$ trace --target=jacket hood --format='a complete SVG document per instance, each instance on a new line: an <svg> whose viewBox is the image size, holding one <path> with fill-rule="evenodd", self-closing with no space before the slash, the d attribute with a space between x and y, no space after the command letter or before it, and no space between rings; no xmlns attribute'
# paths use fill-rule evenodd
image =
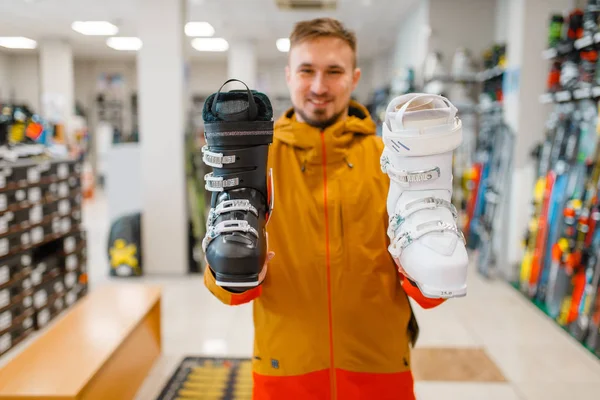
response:
<svg viewBox="0 0 600 400"><path fill-rule="evenodd" d="M349 106L348 115L344 120L339 121L323 130L298 121L293 107L286 111L275 123L274 138L292 146L304 153L302 157L304 162L313 163L322 163L323 148L327 153L328 163L336 162L345 159L347 148L356 135L375 135L376 127L366 107L355 101L351 101Z"/></svg>

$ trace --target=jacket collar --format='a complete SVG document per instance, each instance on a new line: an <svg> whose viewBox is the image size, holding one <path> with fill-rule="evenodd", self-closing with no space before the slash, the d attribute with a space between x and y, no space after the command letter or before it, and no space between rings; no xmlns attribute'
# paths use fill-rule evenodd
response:
<svg viewBox="0 0 600 400"><path fill-rule="evenodd" d="M298 121L293 108L288 110L285 114L276 121L274 134L275 138L296 148L300 153L303 163L314 164L322 164L324 147L328 164L339 162L346 159L348 147L356 135L375 135L375 125L366 108L355 101L351 101L347 118L337 122L322 131L319 129Z"/></svg>

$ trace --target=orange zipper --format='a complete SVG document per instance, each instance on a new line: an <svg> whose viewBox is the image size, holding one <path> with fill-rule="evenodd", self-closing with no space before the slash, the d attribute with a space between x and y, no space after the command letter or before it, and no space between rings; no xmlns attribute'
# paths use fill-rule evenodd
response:
<svg viewBox="0 0 600 400"><path fill-rule="evenodd" d="M330 381L332 400L337 399L337 390L334 357L333 329L332 310L331 276L330 254L329 231L328 197L327 174L326 170L327 164L326 145L323 131L321 131L322 153L323 181L324 216L325 226L326 265L327 281L328 314L329 332L330 362Z"/></svg>

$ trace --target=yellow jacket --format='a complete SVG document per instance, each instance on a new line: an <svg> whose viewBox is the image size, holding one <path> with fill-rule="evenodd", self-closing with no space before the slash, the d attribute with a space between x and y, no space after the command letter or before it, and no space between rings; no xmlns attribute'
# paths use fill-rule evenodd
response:
<svg viewBox="0 0 600 400"><path fill-rule="evenodd" d="M414 399L410 360L408 324L412 313L406 292L402 288L396 266L387 249L389 242L386 233L388 222L386 203L389 181L380 169L379 158L383 148L382 140L375 135L375 125L364 107L352 101L348 117L322 131L297 121L291 109L276 122L268 163L274 174L274 211L268 224L269 249L275 252L262 286L240 294L233 294L216 285L214 277L207 267L204 281L209 290L225 304L236 305L254 300L255 341L253 358L254 399L379 399ZM427 309L441 302L416 298Z"/></svg>

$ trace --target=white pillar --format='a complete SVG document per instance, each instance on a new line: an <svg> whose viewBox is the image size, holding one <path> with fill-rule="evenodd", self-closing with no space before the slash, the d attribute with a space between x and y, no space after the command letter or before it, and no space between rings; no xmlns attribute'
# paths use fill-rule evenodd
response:
<svg viewBox="0 0 600 400"><path fill-rule="evenodd" d="M497 38L506 33L507 53L507 71L505 75L504 107L505 121L515 135L511 192L507 199L506 241L505 251L499 253L498 265L507 279L516 280L523 254L522 241L528 226L535 176L534 162L530 156L533 146L545 139L545 123L552 108L539 102L539 96L546 91L546 80L550 62L542 58L542 51L547 48L548 22L551 14L564 12L572 6L572 0L500 0L497 10L506 10L505 29L496 28Z"/></svg>
<svg viewBox="0 0 600 400"><path fill-rule="evenodd" d="M144 272L149 274L158 273L181 274L187 272L187 235L188 211L186 201L184 146L185 121L184 58L184 46L185 0L145 0L139 9L138 30L143 46L138 55L138 82L142 180L142 239Z"/></svg>
<svg viewBox="0 0 600 400"><path fill-rule="evenodd" d="M59 39L41 41L39 45L40 85L41 109L42 116L53 123L67 125L74 114L74 77L73 56L71 47L67 42Z"/></svg>
<svg viewBox="0 0 600 400"><path fill-rule="evenodd" d="M257 65L256 46L252 41L246 40L233 40L230 44L228 52L228 79L238 79L244 82L251 89L258 89L256 86L258 82L257 76ZM218 85L215 89L218 89Z"/></svg>
<svg viewBox="0 0 600 400"><path fill-rule="evenodd" d="M10 82L9 59L7 54L0 51L0 102L8 102L10 98Z"/></svg>

